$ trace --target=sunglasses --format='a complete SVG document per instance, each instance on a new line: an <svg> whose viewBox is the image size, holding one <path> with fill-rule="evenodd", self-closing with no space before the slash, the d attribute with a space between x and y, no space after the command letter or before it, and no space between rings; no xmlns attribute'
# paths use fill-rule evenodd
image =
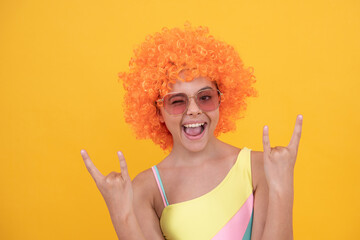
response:
<svg viewBox="0 0 360 240"><path fill-rule="evenodd" d="M201 90L194 95L193 96L189 96L184 93L180 93L174 92L166 94L162 99L158 99L156 102L159 106L163 106L167 113L171 115L180 115L184 113L188 109L190 98L194 98L196 103L198 107L201 111L206 112L216 110L219 106L221 101L221 97L222 93L218 90L210 89L204 89L206 90Z"/></svg>

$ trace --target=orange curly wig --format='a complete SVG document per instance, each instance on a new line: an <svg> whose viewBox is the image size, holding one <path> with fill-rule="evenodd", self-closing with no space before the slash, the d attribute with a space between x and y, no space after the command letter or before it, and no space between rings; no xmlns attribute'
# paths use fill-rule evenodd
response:
<svg viewBox="0 0 360 240"><path fill-rule="evenodd" d="M220 114L218 124L215 131L215 136L236 129L236 120L242 118L242 114L246 109L247 105L245 101L246 97L257 96L257 92L251 85L256 82L252 67L246 68L235 49L226 43L215 39L209 32L207 27L200 26L194 29L186 22L184 30L177 28L170 29L164 28L159 32L147 36L145 41L134 50L134 54L129 63L129 72L120 72L118 76L125 89L124 104L125 121L131 125L138 139L151 139L163 149L167 150L171 149L173 142L172 136L164 124L159 121L155 101L170 91L169 83L174 83L178 80L189 81L200 76L205 76L216 83L224 98L219 109ZM181 70L188 70L185 79L178 78Z"/></svg>

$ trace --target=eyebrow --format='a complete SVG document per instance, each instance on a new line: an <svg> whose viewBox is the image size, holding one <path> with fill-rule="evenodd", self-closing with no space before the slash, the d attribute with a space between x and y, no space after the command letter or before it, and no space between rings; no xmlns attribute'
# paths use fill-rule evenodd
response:
<svg viewBox="0 0 360 240"><path fill-rule="evenodd" d="M175 97L181 96L183 94L187 95L184 93L180 93L176 92L174 95L169 98L169 100L170 100ZM205 86L207 87L202 88L196 92L200 92L200 91L209 89L213 90L213 88L209 86Z"/></svg>
<svg viewBox="0 0 360 240"><path fill-rule="evenodd" d="M208 86L203 88L202 88L197 92L208 89L214 89L212 87Z"/></svg>
<svg viewBox="0 0 360 240"><path fill-rule="evenodd" d="M170 97L169 100L169 101L173 99L174 97L178 97L182 95L183 94L185 93L176 93Z"/></svg>

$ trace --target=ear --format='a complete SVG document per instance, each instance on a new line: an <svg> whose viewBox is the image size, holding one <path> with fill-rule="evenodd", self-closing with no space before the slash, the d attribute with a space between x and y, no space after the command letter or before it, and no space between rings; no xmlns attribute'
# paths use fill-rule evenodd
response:
<svg viewBox="0 0 360 240"><path fill-rule="evenodd" d="M163 123L165 122L160 109L157 107L156 108L156 112L160 122Z"/></svg>

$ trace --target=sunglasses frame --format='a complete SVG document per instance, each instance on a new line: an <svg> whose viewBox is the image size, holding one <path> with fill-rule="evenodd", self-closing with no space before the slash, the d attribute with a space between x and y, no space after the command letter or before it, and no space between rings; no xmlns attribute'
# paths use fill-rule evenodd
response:
<svg viewBox="0 0 360 240"><path fill-rule="evenodd" d="M224 94L218 89L205 89L199 91L195 94L190 96L182 92L173 92L165 94L162 98L155 101L155 103L159 106L164 106L164 100L167 95L179 94L183 94L187 96L188 100L187 105L185 109L182 113L178 114L173 114L169 113L165 107L164 108L166 112L170 115L175 116L184 114L184 112L186 112L189 106L190 100L192 98L194 98L194 100L198 108L202 111L203 111L200 107L197 102L197 99L195 98L199 93L210 90L217 91L219 95L219 105L214 110L210 110L212 111L216 110L220 105L222 100L221 96Z"/></svg>

